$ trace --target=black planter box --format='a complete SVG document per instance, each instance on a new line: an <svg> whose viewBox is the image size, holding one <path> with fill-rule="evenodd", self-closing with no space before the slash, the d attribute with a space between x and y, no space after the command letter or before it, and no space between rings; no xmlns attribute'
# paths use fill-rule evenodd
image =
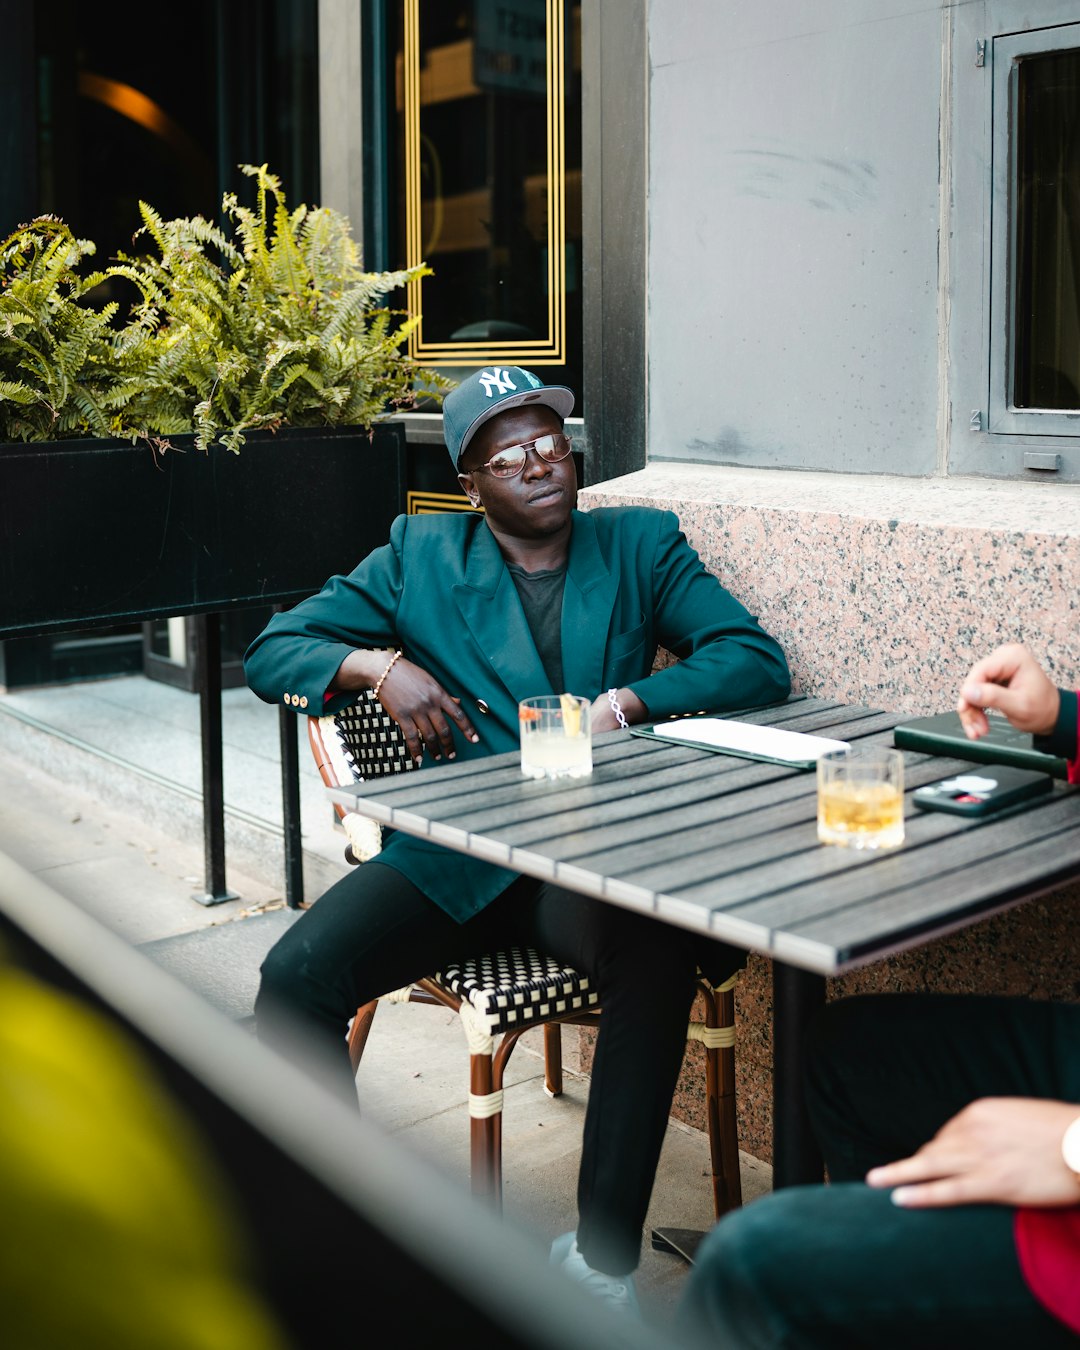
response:
<svg viewBox="0 0 1080 1350"><path fill-rule="evenodd" d="M387 535L391 520L405 508L404 430L389 422L369 432L356 428L295 429L251 435L238 456L216 446L206 453L195 449L191 437L173 438L175 448L157 456L147 445L96 440L0 445L0 638L32 636L181 615L293 602L319 589L331 574L349 570Z"/></svg>

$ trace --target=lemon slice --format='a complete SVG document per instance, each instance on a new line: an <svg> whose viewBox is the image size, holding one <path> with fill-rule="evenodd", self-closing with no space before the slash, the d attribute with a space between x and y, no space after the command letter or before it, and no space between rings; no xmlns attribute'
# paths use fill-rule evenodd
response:
<svg viewBox="0 0 1080 1350"><path fill-rule="evenodd" d="M575 737L581 734L581 707L577 698L570 693L562 693L560 697L565 734L569 737Z"/></svg>

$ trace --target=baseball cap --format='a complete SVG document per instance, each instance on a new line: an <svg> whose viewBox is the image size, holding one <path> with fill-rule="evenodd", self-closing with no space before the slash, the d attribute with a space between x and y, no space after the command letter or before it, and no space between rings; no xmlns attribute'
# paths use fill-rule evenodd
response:
<svg viewBox="0 0 1080 1350"><path fill-rule="evenodd" d="M527 404L538 403L552 409L564 420L574 408L575 396L568 387L561 385L546 385L532 373L517 366L506 367L492 366L483 369L469 376L446 395L443 401L443 424L445 441L455 468L478 428L499 413Z"/></svg>

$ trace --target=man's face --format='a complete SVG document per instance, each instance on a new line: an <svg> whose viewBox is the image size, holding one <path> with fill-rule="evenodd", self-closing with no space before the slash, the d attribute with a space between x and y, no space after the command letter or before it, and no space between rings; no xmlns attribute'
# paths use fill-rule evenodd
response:
<svg viewBox="0 0 1080 1350"><path fill-rule="evenodd" d="M576 502L577 486L576 469L572 455L554 464L545 462L530 448L521 474L508 478L497 478L481 466L501 450L527 443L541 436L561 432L562 424L555 412L541 404L507 410L482 426L473 438L462 458L459 480L469 497L485 508L491 526L519 538L541 537L557 532L565 526Z"/></svg>

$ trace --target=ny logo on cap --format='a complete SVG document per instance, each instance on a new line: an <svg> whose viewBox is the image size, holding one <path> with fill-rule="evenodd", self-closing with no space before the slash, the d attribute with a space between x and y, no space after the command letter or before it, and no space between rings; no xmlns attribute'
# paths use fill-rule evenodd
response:
<svg viewBox="0 0 1080 1350"><path fill-rule="evenodd" d="M495 368L481 372L479 378L489 399L496 393L503 394L515 391L517 387L512 381L509 371L504 368Z"/></svg>

